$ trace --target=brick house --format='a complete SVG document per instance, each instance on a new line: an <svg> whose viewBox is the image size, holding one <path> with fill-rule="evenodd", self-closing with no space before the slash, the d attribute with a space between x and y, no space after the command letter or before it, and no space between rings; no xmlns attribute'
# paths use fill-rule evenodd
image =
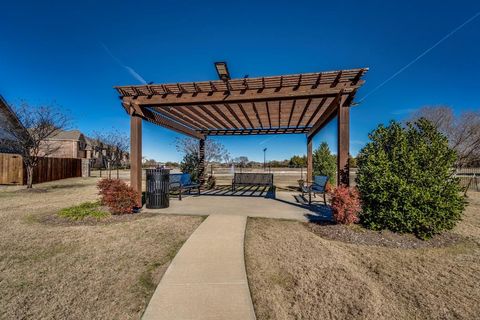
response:
<svg viewBox="0 0 480 320"><path fill-rule="evenodd" d="M81 132L77 130L63 130L58 132L58 133L47 139L44 143L46 145L48 144L50 148L55 149L55 152L48 155L48 157L63 158L81 158L79 159L87 158L87 144L85 136Z"/></svg>

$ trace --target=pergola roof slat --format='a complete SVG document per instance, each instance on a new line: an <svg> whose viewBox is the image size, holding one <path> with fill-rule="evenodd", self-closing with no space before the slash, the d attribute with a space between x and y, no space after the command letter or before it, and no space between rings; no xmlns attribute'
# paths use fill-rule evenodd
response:
<svg viewBox="0 0 480 320"><path fill-rule="evenodd" d="M368 71L367 67L357 69L263 77L205 81L115 87L125 105L134 105L143 118L171 129L197 137L205 135L233 135L287 133L306 133L310 135L323 125L326 116L331 117L339 107L351 107L358 89L364 84L363 76ZM343 106L339 106L339 101L343 101Z"/></svg>

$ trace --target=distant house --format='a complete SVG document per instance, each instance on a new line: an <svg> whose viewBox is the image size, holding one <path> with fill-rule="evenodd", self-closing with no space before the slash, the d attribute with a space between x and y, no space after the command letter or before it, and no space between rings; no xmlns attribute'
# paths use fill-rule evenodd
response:
<svg viewBox="0 0 480 320"><path fill-rule="evenodd" d="M86 147L86 158L88 159L92 159L90 163L92 167L97 168L103 168L107 167L107 163L106 158L105 156L106 152L105 148L102 143L95 139L85 136L87 146Z"/></svg>
<svg viewBox="0 0 480 320"><path fill-rule="evenodd" d="M85 136L81 132L77 130L62 130L57 133L44 141L44 146L48 146L51 149L53 149L56 151L48 155L48 157L63 158L87 158L87 149L86 151L87 144Z"/></svg>
<svg viewBox="0 0 480 320"><path fill-rule="evenodd" d="M87 144L86 151L86 155L87 159L91 159L90 163L91 167L96 168L108 168L107 154L115 148L101 142L96 139L85 136ZM130 153L126 152L122 154L119 165L122 166L129 166L129 154Z"/></svg>
<svg viewBox="0 0 480 320"><path fill-rule="evenodd" d="M23 127L14 111L10 107L2 96L0 94L0 153L18 153L18 151L15 147L15 138L10 134L11 129L16 129L21 131L25 131L24 127Z"/></svg>

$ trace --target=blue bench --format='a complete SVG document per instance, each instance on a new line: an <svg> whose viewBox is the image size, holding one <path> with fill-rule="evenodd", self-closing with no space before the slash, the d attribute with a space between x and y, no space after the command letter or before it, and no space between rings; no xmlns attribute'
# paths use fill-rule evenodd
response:
<svg viewBox="0 0 480 320"><path fill-rule="evenodd" d="M186 173L181 173L177 174L171 174L169 175L170 181L169 189L170 191L174 190L178 190L179 194L179 200L182 200L182 193L184 190L188 190L189 194L191 193L191 189L198 189L198 193L200 196L200 185L201 184L192 182L190 174Z"/></svg>

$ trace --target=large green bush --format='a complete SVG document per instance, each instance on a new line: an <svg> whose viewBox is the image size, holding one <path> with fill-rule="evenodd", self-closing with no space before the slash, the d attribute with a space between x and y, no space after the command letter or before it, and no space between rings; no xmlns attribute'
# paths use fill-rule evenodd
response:
<svg viewBox="0 0 480 320"><path fill-rule="evenodd" d="M420 119L413 123L409 123L405 126L393 121L386 127L381 125L369 135L370 141L360 152L357 158L358 169L356 182L361 195L362 205L361 222L367 227L375 230L388 229L395 232L413 233L420 238L425 239L444 230L452 229L460 218L465 205L464 199L460 194L460 188L458 179L454 178L452 169L456 159L456 152L449 147L447 139L439 133L432 123L424 119Z"/></svg>
<svg viewBox="0 0 480 320"><path fill-rule="evenodd" d="M335 185L337 164L336 163L336 156L332 154L326 142L322 142L318 148L313 152L313 172L315 176L321 175L329 177L329 181L331 185Z"/></svg>

